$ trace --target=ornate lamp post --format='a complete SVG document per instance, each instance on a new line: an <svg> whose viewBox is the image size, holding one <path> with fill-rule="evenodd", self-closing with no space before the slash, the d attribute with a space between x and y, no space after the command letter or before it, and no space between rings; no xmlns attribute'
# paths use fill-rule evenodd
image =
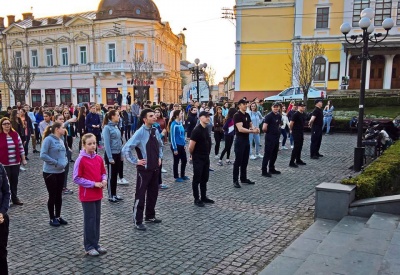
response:
<svg viewBox="0 0 400 275"><path fill-rule="evenodd" d="M373 33L375 28L372 22L374 15L374 10L370 8L366 8L361 13L361 19L359 22L359 26L362 30L362 34L358 35L351 35L349 39L348 35L351 30L351 25L348 23L343 23L340 28L341 32L344 34L346 42L356 47L362 47L362 52L359 58L362 62L361 81L359 104L359 110L357 140L357 146L354 152L354 164L353 169L356 171L360 171L363 163L364 153L364 148L362 143L363 129L364 107L365 91L367 67L367 62L370 58L369 53L369 43L373 43L373 47L387 38L389 31L394 25L392 18L387 18L383 21L382 26L386 31L386 33L383 37L382 33Z"/></svg>
<svg viewBox="0 0 400 275"><path fill-rule="evenodd" d="M207 66L207 63L199 64L200 63L200 59L198 58L196 58L194 63L189 64L188 67L192 74L192 79L196 79L197 89L197 101L200 101L199 80L200 74L204 74L204 72Z"/></svg>

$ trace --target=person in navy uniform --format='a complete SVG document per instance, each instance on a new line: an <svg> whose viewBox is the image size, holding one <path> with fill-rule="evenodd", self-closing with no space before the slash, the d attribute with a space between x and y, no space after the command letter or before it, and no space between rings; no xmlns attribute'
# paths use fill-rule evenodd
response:
<svg viewBox="0 0 400 275"><path fill-rule="evenodd" d="M315 108L312 113L312 116L309 122L309 126L311 129L311 136L310 155L311 159L319 159L319 157L323 157L323 155L319 152L322 140L323 126L323 114L322 105L323 107L322 99L316 99L315 102Z"/></svg>
<svg viewBox="0 0 400 275"><path fill-rule="evenodd" d="M295 104L297 111L292 115L289 128L290 128L290 135L293 137L294 147L292 151L291 158L289 165L291 167L296 168L300 165L306 165L306 163L301 160L301 153L303 145L304 139L304 134L305 116L304 112L305 108L305 104L302 102L300 102Z"/></svg>
<svg viewBox="0 0 400 275"><path fill-rule="evenodd" d="M275 169L275 164L277 157L279 149L279 140L281 132L280 128L282 119L280 112L280 108L281 104L277 102L274 102L271 107L272 111L268 113L265 117L263 122L263 126L262 130L266 133L265 138L265 144L264 155L262 165L262 177L271 177L271 174L281 174L281 172Z"/></svg>

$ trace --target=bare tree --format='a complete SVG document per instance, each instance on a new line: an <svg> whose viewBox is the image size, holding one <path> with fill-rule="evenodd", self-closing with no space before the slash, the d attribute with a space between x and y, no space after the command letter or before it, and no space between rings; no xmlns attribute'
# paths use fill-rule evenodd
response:
<svg viewBox="0 0 400 275"><path fill-rule="evenodd" d="M292 83L296 83L302 88L304 95L304 101L307 102L309 89L311 86L315 77L320 69L318 65L314 64L317 58L324 55L325 51L324 49L318 41L307 44L295 44L293 54L289 56L290 60L288 64L286 64L286 70L289 74L292 80Z"/></svg>
<svg viewBox="0 0 400 275"><path fill-rule="evenodd" d="M211 98L212 87L215 83L215 79L216 71L213 67L209 66L210 67L207 67L204 73L204 77L206 82L206 84L209 90L209 97Z"/></svg>
<svg viewBox="0 0 400 275"><path fill-rule="evenodd" d="M135 57L132 59L131 66L132 79L135 91L134 97L142 102L149 99L146 96L146 87L150 86L152 81L154 66L154 61L144 59L142 55L135 53Z"/></svg>
<svg viewBox="0 0 400 275"><path fill-rule="evenodd" d="M21 59L17 58L15 56L10 59L10 63L4 60L1 63L1 74L4 81L10 90L15 94L16 91L24 91L25 96L29 93L30 87L33 82L35 78L35 74L31 70L29 66L22 64Z"/></svg>

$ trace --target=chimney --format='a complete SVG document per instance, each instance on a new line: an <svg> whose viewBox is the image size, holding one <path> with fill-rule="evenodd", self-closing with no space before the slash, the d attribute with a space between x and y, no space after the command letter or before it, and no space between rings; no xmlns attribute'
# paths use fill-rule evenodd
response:
<svg viewBox="0 0 400 275"><path fill-rule="evenodd" d="M7 15L8 21L8 26L9 26L15 22L15 15Z"/></svg>
<svg viewBox="0 0 400 275"><path fill-rule="evenodd" d="M31 12L27 12L29 13L24 13L22 14L23 18L23 20L32 19L33 21L33 13Z"/></svg>
<svg viewBox="0 0 400 275"><path fill-rule="evenodd" d="M57 21L59 20L52 18L48 18L47 21L47 25L50 25L57 24Z"/></svg>
<svg viewBox="0 0 400 275"><path fill-rule="evenodd" d="M67 17L69 16L64 15L62 19L62 23L64 24L68 22L68 21L72 19L72 17Z"/></svg>
<svg viewBox="0 0 400 275"><path fill-rule="evenodd" d="M0 29L4 29L5 28L4 23L4 17L0 17Z"/></svg>
<svg viewBox="0 0 400 275"><path fill-rule="evenodd" d="M42 21L34 20L32 20L32 26L35 27L40 26L42 23Z"/></svg>

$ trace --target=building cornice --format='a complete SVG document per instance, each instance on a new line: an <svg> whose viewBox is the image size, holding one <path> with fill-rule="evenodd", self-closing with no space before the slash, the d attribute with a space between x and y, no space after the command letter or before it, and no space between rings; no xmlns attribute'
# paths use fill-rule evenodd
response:
<svg viewBox="0 0 400 275"><path fill-rule="evenodd" d="M292 2L281 3L265 2L259 2L250 4L246 4L238 5L234 6L234 9L237 10L256 9L275 8L293 7L295 6L295 2L294 1Z"/></svg>

